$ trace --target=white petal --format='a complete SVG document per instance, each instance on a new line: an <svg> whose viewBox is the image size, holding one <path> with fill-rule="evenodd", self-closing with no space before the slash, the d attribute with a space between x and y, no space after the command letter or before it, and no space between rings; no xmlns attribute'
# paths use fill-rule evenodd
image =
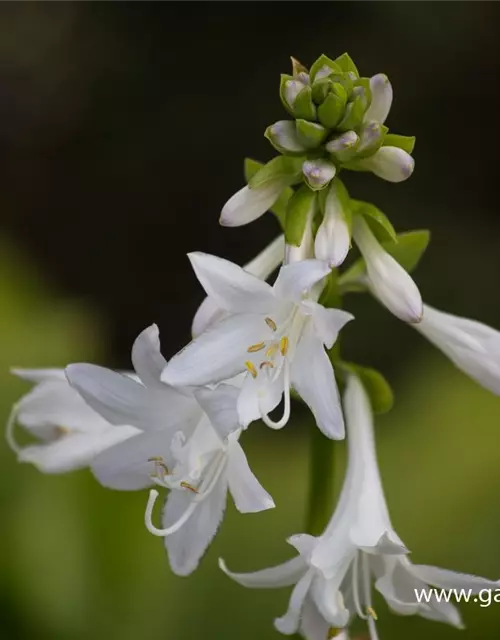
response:
<svg viewBox="0 0 500 640"><path fill-rule="evenodd" d="M356 161L357 166L366 170L371 171L379 177L390 182L396 183L401 182L409 178L413 173L415 162L411 155L399 148L390 146L383 146L374 154L367 158Z"/></svg>
<svg viewBox="0 0 500 640"><path fill-rule="evenodd" d="M271 314L276 304L272 287L265 282L245 271L237 265L227 260L211 255L199 252L195 252L188 255L196 275L206 292L217 304L222 309L235 313L266 313Z"/></svg>
<svg viewBox="0 0 500 640"><path fill-rule="evenodd" d="M20 462L33 463L41 472L53 474L63 473L83 468L89 465L96 456L107 449L140 432L132 427L109 427L105 430L89 433L72 433L64 435L49 443L29 446L22 449L18 458Z"/></svg>
<svg viewBox="0 0 500 640"><path fill-rule="evenodd" d="M153 482L150 476L155 472L155 467L150 458L161 457L167 466L172 465L173 461L170 446L171 439L163 431L148 431L134 436L106 450L96 457L92 465L92 472L100 483L106 487L119 490L137 490L151 486Z"/></svg>
<svg viewBox="0 0 500 640"><path fill-rule="evenodd" d="M287 539L287 542L293 546L299 553L302 557L308 561L317 545L319 539L309 534L295 534Z"/></svg>
<svg viewBox="0 0 500 640"><path fill-rule="evenodd" d="M238 442L234 441L229 444L227 475L229 489L238 510L243 513L258 512L268 509L274 508L275 504L272 498L259 482L249 467L246 456L241 446Z"/></svg>
<svg viewBox="0 0 500 640"><path fill-rule="evenodd" d="M393 96L393 91L392 86L388 78L385 74L380 73L375 75L370 78L370 87L372 95L372 101L364 116L364 121L375 121L383 124L387 118L392 104Z"/></svg>
<svg viewBox="0 0 500 640"><path fill-rule="evenodd" d="M229 434L239 428L237 408L237 403L240 390L233 386L226 384L220 384L215 389L205 388L196 389L194 392L195 397L202 409L207 415L212 426L222 440L225 440Z"/></svg>
<svg viewBox="0 0 500 640"><path fill-rule="evenodd" d="M207 329L215 324L228 315L227 312L219 307L216 301L207 296L200 305L197 310L193 319L191 330L192 337L196 338L200 335Z"/></svg>
<svg viewBox="0 0 500 640"><path fill-rule="evenodd" d="M305 600L302 610L302 614L300 628L300 634L307 640L324 640L328 637L328 633L330 626L323 617L318 610L312 599L308 596ZM342 633L335 636L335 640L346 640L345 635Z"/></svg>
<svg viewBox="0 0 500 640"><path fill-rule="evenodd" d="M238 401L237 407L239 419L241 425L244 429L252 422L261 418L262 413L268 414L277 407L280 402L283 395L284 387L282 374L274 381L268 380L262 376L258 376L255 380L251 375L247 375L241 389Z"/></svg>
<svg viewBox="0 0 500 640"><path fill-rule="evenodd" d="M346 557L333 578L327 580L318 574L313 582L312 596L315 604L324 619L328 622L330 626L341 628L345 627L348 623L350 614L345 605L343 597L340 589L340 585L346 574L350 563L352 559Z"/></svg>
<svg viewBox="0 0 500 640"><path fill-rule="evenodd" d="M255 572L243 573L236 573L229 571L224 561L219 558L219 566L224 573L239 584L248 588L278 588L294 585L307 572L307 566L304 560L299 556L281 564Z"/></svg>
<svg viewBox="0 0 500 640"><path fill-rule="evenodd" d="M331 269L327 262L312 259L286 265L281 268L274 286L275 294L284 299L300 302L305 294L309 292L315 284L320 281L330 273Z"/></svg>
<svg viewBox="0 0 500 640"><path fill-rule="evenodd" d="M410 276L396 260L386 252L378 242L365 221L361 216L356 216L354 222L354 238L366 262L369 285L372 292L392 313L402 320L411 323L417 323L421 321L423 313L423 305L420 293L416 285Z"/></svg>
<svg viewBox="0 0 500 640"><path fill-rule="evenodd" d="M445 589L465 589L474 594L478 594L483 589L495 590L500 588L500 580L491 580L478 576L456 572L432 566L422 565L415 565L411 564L411 570L414 575L421 580L431 585Z"/></svg>
<svg viewBox="0 0 500 640"><path fill-rule="evenodd" d="M333 266L338 266L344 262L350 247L350 231L343 210L342 202L339 198L334 184L331 185L325 201L325 209L324 216L316 235L315 242L315 257L320 260L329 262Z"/></svg>
<svg viewBox="0 0 500 640"><path fill-rule="evenodd" d="M330 308L326 308L316 302L310 301L305 301L301 305L308 309L311 315L315 333L329 350L337 340L339 331L350 321L354 319L353 315L341 309Z"/></svg>
<svg viewBox="0 0 500 640"><path fill-rule="evenodd" d="M259 188L251 189L247 186L243 187L230 198L223 207L219 221L221 225L233 227L248 224L263 215L276 201L286 185L281 181L276 181Z"/></svg>
<svg viewBox="0 0 500 640"><path fill-rule="evenodd" d="M424 305L424 313L422 322L414 326L426 337L449 357L456 366L474 379L480 384L495 394L500 395L500 332L479 322L445 313Z"/></svg>
<svg viewBox="0 0 500 640"><path fill-rule="evenodd" d="M275 620L274 625L279 632L285 635L292 635L299 629L302 608L306 597L310 587L313 575L310 570L298 581L292 593L289 604L289 607L285 615Z"/></svg>
<svg viewBox="0 0 500 640"><path fill-rule="evenodd" d="M90 406L108 420L111 424L120 425L127 424L143 430L155 429L172 430L180 425L186 426L199 419L200 415L199 406L192 397L188 397L165 385L157 388L148 388L128 377L102 367L88 364L74 364L67 368L68 379Z"/></svg>
<svg viewBox="0 0 500 640"><path fill-rule="evenodd" d="M291 378L292 384L309 407L313 413L319 428L327 437L334 439L341 439L345 437L344 421L336 382L332 365L319 338L314 335L311 322L305 329L294 356L291 369Z"/></svg>
<svg viewBox="0 0 500 640"><path fill-rule="evenodd" d="M204 385L228 379L245 370L245 362L248 358L248 347L258 343L265 339L270 331L264 320L264 316L241 314L237 314L223 319L190 343L170 360L162 375L162 381L175 386Z"/></svg>
<svg viewBox="0 0 500 640"><path fill-rule="evenodd" d="M223 517L226 504L227 486L223 475L206 499L200 502L187 522L175 533L165 538L165 543L172 571L179 576L187 576L195 570L215 535ZM172 491L167 499L163 515L163 527L167 528L178 520L190 504L192 499L187 490L185 491Z"/></svg>
<svg viewBox="0 0 500 640"><path fill-rule="evenodd" d="M15 368L11 368L10 372L22 379L35 383L51 380L64 380L66 376L64 368L44 368L28 369L13 367Z"/></svg>
<svg viewBox="0 0 500 640"><path fill-rule="evenodd" d="M160 351L159 331L157 325L153 324L141 332L134 342L132 349L132 362L135 370L142 382L147 386L157 387L162 385L160 378L162 372L167 363Z"/></svg>

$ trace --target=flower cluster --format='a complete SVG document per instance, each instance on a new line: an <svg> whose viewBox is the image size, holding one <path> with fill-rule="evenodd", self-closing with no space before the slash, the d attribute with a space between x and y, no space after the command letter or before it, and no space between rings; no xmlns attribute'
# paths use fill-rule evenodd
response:
<svg viewBox="0 0 500 640"><path fill-rule="evenodd" d="M390 410L393 395L383 376L372 369L343 360L338 335L353 316L341 307L345 294L369 292L392 313L424 335L460 369L500 396L500 333L478 322L449 315L423 304L419 289L409 274L425 251L430 235L423 230L397 234L388 218L374 205L352 199L337 174L344 169L369 170L387 180L398 181L411 175L413 140L390 134L384 124L392 102L392 87L384 74L362 79L347 53L333 61L322 55L308 70L295 60L292 75L282 77L280 97L294 119L270 126L265 134L281 154L264 166L249 160L246 166L248 185L233 196L222 209L221 224L232 226L247 224L270 209L278 216L285 232L243 268L224 259L199 252L188 254L195 274L207 295L193 319L191 342L167 362L161 353L158 328L153 324L138 336L132 348L133 372L120 373L91 364L72 364L64 370L13 370L36 386L14 406L7 427L7 439L20 461L33 463L44 473L61 473L89 465L98 481L106 487L125 491L150 489L144 524L152 534L163 538L173 572L188 576L197 566L221 523L229 491L239 512L256 512L275 507L272 498L252 473L239 440L247 428L258 419L274 430L287 426L292 409L292 392L309 407L322 434L332 441L348 437L348 465L341 494L322 533L294 535L288 541L299 555L283 564L250 574L232 573L221 559L220 568L238 583L251 588L294 587L287 613L275 621L276 629L287 636L299 632L307 640L348 637L349 627L356 616L366 621L371 640L377 639L376 616L372 603L373 586L394 612L404 615L415 614L461 627L460 613L452 604L432 599L417 603L414 590L429 584L445 588L470 588L473 592L500 586L499 582L409 562L408 550L393 528L383 491L375 449L373 413ZM40 441L21 447L13 434L18 423ZM160 526L154 525L154 507L160 491L168 491ZM346 269L338 270L354 246L360 252ZM272 286L266 282L280 268Z"/></svg>

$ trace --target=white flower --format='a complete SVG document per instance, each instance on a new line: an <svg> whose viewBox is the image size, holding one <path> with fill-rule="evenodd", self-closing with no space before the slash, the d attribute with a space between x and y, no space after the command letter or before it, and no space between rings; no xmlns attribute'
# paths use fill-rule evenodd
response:
<svg viewBox="0 0 500 640"><path fill-rule="evenodd" d="M480 384L495 394L500 395L500 332L488 326L477 321L459 317L439 311L425 304L422 321L415 327L438 348L446 354L456 366L474 379Z"/></svg>
<svg viewBox="0 0 500 640"><path fill-rule="evenodd" d="M372 100L370 105L365 114L364 118L364 122L375 121L383 124L387 118L392 104L393 96L393 91L392 86L388 78L385 74L380 73L375 75L370 78L370 88L372 96Z"/></svg>
<svg viewBox="0 0 500 640"><path fill-rule="evenodd" d="M368 225L362 216L358 215L354 217L353 230L353 237L365 260L369 287L372 291L389 310L401 320L412 323L417 323L421 321L423 312L423 305L420 293L416 285L410 276L397 261L384 250L371 231Z"/></svg>
<svg viewBox="0 0 500 640"><path fill-rule="evenodd" d="M370 171L382 179L395 183L401 182L409 178L413 173L415 162L412 156L402 149L391 146L382 146L377 152L367 158L361 159L355 161L357 168Z"/></svg>
<svg viewBox="0 0 500 640"><path fill-rule="evenodd" d="M229 261L202 253L193 253L189 256L198 279L207 293L222 308L231 314L194 340L171 360L162 375L162 381L180 386L209 384L228 379L246 370L247 374L238 401L238 414L243 427L261 417L269 427L282 428L290 416L290 383L294 386L315 415L319 427L328 437L341 438L344 434L343 419L333 369L323 345L329 348L335 343L339 330L353 317L349 313L336 309L326 309L314 301L315 293L311 292L331 270L325 262L308 260L282 267L273 288ZM268 415L279 403L284 394L284 415L277 423L271 420Z"/></svg>
<svg viewBox="0 0 500 640"><path fill-rule="evenodd" d="M69 384L62 369L13 369L14 374L35 384L34 388L20 399L13 408L8 422L6 435L9 445L17 455L19 462L33 463L40 471L47 473L63 473L88 466L98 453L138 433L137 429L130 426L113 426L90 408L80 396ZM39 443L23 446L18 445L14 436L14 429L16 422L36 437Z"/></svg>
<svg viewBox="0 0 500 640"><path fill-rule="evenodd" d="M123 490L134 490L157 485L171 490L163 514L163 530L152 524L152 511L159 492L151 490L145 514L146 527L154 534L164 538L172 570L179 575L187 575L195 569L216 532L224 512L228 488L238 509L243 512L253 512L274 507L272 499L259 483L249 468L244 452L238 442L239 431L236 408L238 388L223 383L215 389L176 390L161 382L160 374L167 363L160 352L157 326L153 325L141 333L134 343L131 357L140 382L102 367L83 364L70 365L66 372L71 383L92 407L113 424L125 421L141 430L138 434L98 456L91 469L103 486Z"/></svg>
<svg viewBox="0 0 500 640"><path fill-rule="evenodd" d="M251 261L243 267L244 270L262 280L266 280L280 265L283 261L285 248L284 236L280 235ZM216 301L207 296L199 307L194 317L192 325L192 336L196 337L212 325L227 315L227 313L217 305Z"/></svg>
<svg viewBox="0 0 500 640"><path fill-rule="evenodd" d="M279 176L263 185L255 188L245 186L237 192L227 201L222 210L219 221L221 225L232 227L245 225L253 221L261 216L272 207L285 187L290 183Z"/></svg>
<svg viewBox="0 0 500 640"><path fill-rule="evenodd" d="M278 566L254 573L238 574L229 572L221 560L221 568L231 577L244 586L255 588L270 588L295 585L287 613L275 622L277 629L288 636L300 629L303 614L314 619L314 629L344 628L355 614L367 621L371 639L376 640L375 617L371 598L371 582L375 577L375 586L395 612L406 615L418 613L423 616L461 626L458 610L451 603L439 602L432 596L429 602L418 602L414 589L427 588L428 584L443 588L470 588L474 594L485 588L498 588L500 582L410 563L405 546L392 528L382 487L376 458L372 416L369 399L359 379L354 376L349 376L344 401L348 431L349 460L347 474L337 507L324 533L318 539L305 534L291 537L289 541L299 552L299 556ZM305 635L302 627L302 632L308 640L316 640L321 636Z"/></svg>
<svg viewBox="0 0 500 640"><path fill-rule="evenodd" d="M315 242L315 257L320 260L328 261L332 266L336 267L343 263L346 257L350 247L350 233L341 199L338 192L336 181L330 185L325 201L325 207L324 216L316 235Z"/></svg>

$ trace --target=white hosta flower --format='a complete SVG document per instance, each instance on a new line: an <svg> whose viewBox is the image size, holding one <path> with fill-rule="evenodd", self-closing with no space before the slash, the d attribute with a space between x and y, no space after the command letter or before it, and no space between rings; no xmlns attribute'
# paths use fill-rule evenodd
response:
<svg viewBox="0 0 500 640"><path fill-rule="evenodd" d="M329 262L332 266L336 267L343 263L346 257L350 247L350 230L345 216L342 202L334 182L329 188L325 201L325 208L323 220L317 232L315 240L315 258Z"/></svg>
<svg viewBox="0 0 500 640"><path fill-rule="evenodd" d="M460 627L461 623L459 612L452 604L438 601L432 596L429 602L418 602L414 589L426 589L429 584L441 588L470 588L474 594L483 589L499 588L500 582L421 565L412 565L406 556L407 551L401 540L392 528L382 487L376 457L370 401L359 379L354 376L349 376L344 401L348 431L348 448L349 454L347 474L337 508L324 533L318 539L305 534L291 537L289 541L299 552L299 556L280 565L254 573L240 574L229 572L221 560L221 568L231 577L244 586L255 588L271 588L295 585L287 613L275 622L277 629L288 636L300 630L301 618L305 613L315 619L315 628L324 631L345 627L355 614L367 621L371 640L377 640L375 625L376 616L371 599L371 583L375 578L375 587L385 598L391 609L403 615L418 614L430 619L440 620ZM308 640L315 640L321 636L305 635Z"/></svg>
<svg viewBox="0 0 500 640"><path fill-rule="evenodd" d="M290 413L290 385L294 386L315 415L319 427L329 437L340 438L344 435L343 419L332 365L324 349L333 345L341 328L352 318L352 314L336 309L326 309L313 300L318 294L312 290L330 273L330 268L325 262L309 260L282 267L273 288L229 261L202 253L193 253L189 256L196 274L206 293L216 301L219 306L231 314L194 340L171 360L163 372L162 379L166 383L180 386L209 384L228 379L244 371L248 372L238 400L238 414L243 427L261 417L268 426L279 429L287 423ZM267 416L279 403L284 395L284 415L277 423Z"/></svg>
<svg viewBox="0 0 500 640"><path fill-rule="evenodd" d="M244 270L262 280L266 280L280 265L283 261L284 257L285 247L284 236L280 235L252 260L243 267ZM192 336L196 337L212 325L227 315L227 313L217 305L216 301L207 296L199 307L194 317L192 325Z"/></svg>
<svg viewBox="0 0 500 640"><path fill-rule="evenodd" d="M372 100L370 106L367 110L364 117L364 122L375 121L383 124L387 118L392 104L393 96L393 91L392 86L388 78L385 74L380 73L375 75L370 78L370 88L372 96Z"/></svg>
<svg viewBox="0 0 500 640"><path fill-rule="evenodd" d="M356 160L356 166L360 169L372 172L379 177L387 181L395 183L401 182L409 178L413 173L415 162L412 156L402 149L391 146L382 146L377 152L367 158Z"/></svg>
<svg viewBox="0 0 500 640"><path fill-rule="evenodd" d="M424 304L423 318L416 328L439 349L445 353L456 366L483 386L495 394L500 396L500 332L484 324L477 321L448 314Z"/></svg>
<svg viewBox="0 0 500 640"><path fill-rule="evenodd" d="M244 187L237 192L227 201L222 210L219 221L221 225L231 227L246 225L263 215L276 202L282 191L289 184L280 179L275 179L262 186L256 188Z"/></svg>
<svg viewBox="0 0 500 640"><path fill-rule="evenodd" d="M253 512L274 507L272 499L259 483L249 468L244 452L238 442L239 432L236 405L239 389L224 383L214 389L201 388L193 391L173 389L159 380L166 362L160 352L157 326L153 325L140 334L133 347L132 360L140 382L104 368L85 364L70 365L67 370L68 379L91 406L110 422L117 423L125 419L140 430L138 434L98 456L92 466L93 473L104 486L121 490L135 490L157 485L171 490L163 513L163 528L157 528L152 522L152 511L159 492L151 490L145 514L146 527L154 534L164 538L172 570L179 575L187 575L195 569L217 530L225 509L227 490L231 492L237 508L243 512Z"/></svg>
<svg viewBox="0 0 500 640"><path fill-rule="evenodd" d="M32 463L41 471L47 473L62 473L86 467L102 451L136 434L138 430L130 426L116 426L112 425L90 408L75 390L70 386L62 369L13 369L14 374L35 384L34 388L20 399L13 408L8 422L6 435L9 445L17 455L19 462ZM18 444L14 435L14 429L16 422L38 439L37 443L24 446Z"/></svg>
<svg viewBox="0 0 500 640"><path fill-rule="evenodd" d="M389 310L401 320L412 323L417 323L421 321L423 312L423 305L420 293L414 281L398 262L384 250L377 240L366 222L360 215L354 217L353 228L353 237L366 263L368 283L371 290Z"/></svg>

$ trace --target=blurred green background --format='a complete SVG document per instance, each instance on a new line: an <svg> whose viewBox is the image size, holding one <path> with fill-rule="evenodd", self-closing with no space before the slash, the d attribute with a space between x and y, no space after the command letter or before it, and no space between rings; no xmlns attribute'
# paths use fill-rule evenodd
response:
<svg viewBox="0 0 500 640"><path fill-rule="evenodd" d="M497 174L500 52L497 3L328 2L320 3L171 3L5 3L0 6L0 203L0 415L6 419L11 405L28 387L8 374L10 366L56 366L82 360L128 368L132 338L153 320L159 324L167 358L188 340L190 319L202 297L184 255L195 248L217 253L243 263L261 249L278 230L271 215L244 229L222 230L215 224L222 203L242 184L242 159L246 154L264 160L272 155L261 135L266 125L283 116L277 96L277 74L288 70L289 53L308 63L322 51L336 55L348 49L365 74L387 71L396 89L390 123L399 133L417 134L416 173L406 185L389 185L368 176L351 176L351 192L377 203L400 229L430 226L434 240L415 277L428 303L500 326L496 281L500 270ZM142 526L147 493L120 493L102 489L86 471L52 478L16 461L5 445L1 446L0 638L4 639L96 640L107 639L278 638L270 623L286 609L289 591L246 591L220 574L216 560L222 555L234 570L254 570L291 556L284 538L304 529L308 474L307 439L312 422L299 406L294 424L277 434L256 424L243 438L253 468L278 505L271 513L242 516L230 505L223 526L199 570L187 580L171 575L161 543ZM500 578L498 487L500 483L500 401L464 377L417 335L368 300L352 297L346 304L358 318L345 332L346 358L381 368L394 386L397 400L394 410L377 422L379 458L394 525L418 562ZM500 604L462 606L467 632L436 623L390 615L383 603L376 602L382 640L497 638L500 621ZM337 481L341 478L343 445L338 445Z"/></svg>

